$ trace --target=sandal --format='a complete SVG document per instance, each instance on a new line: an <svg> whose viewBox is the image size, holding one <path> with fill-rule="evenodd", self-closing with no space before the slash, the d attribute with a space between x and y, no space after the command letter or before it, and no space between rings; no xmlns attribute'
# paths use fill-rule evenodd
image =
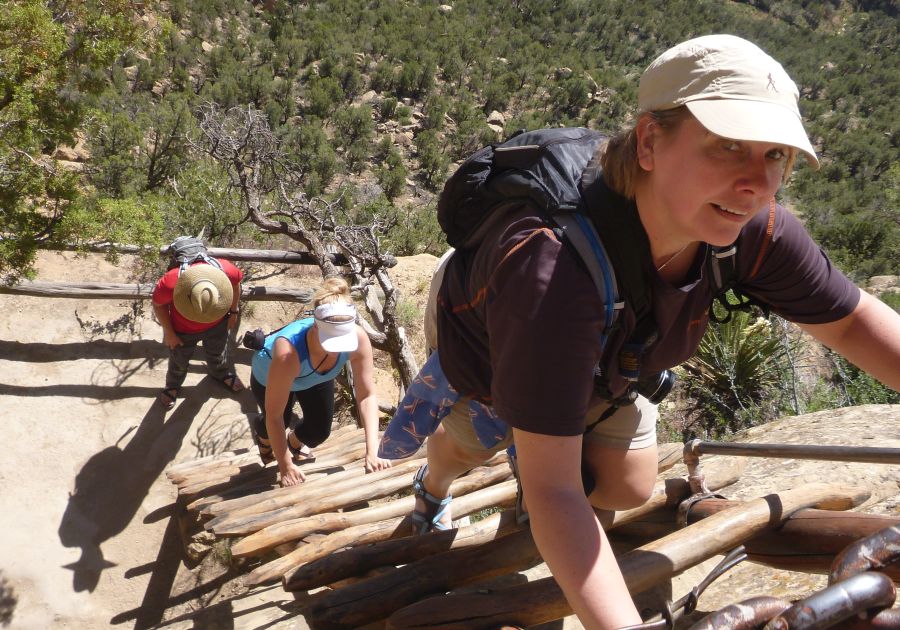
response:
<svg viewBox="0 0 900 630"><path fill-rule="evenodd" d="M292 455L296 459L310 462L315 461L315 457L310 447L302 443L289 428L286 432L286 438L287 446ZM292 442L292 438L300 445L295 447Z"/></svg>
<svg viewBox="0 0 900 630"><path fill-rule="evenodd" d="M220 380L231 392L236 393L243 391L246 387L235 372L233 370Z"/></svg>
<svg viewBox="0 0 900 630"><path fill-rule="evenodd" d="M180 392L178 388L166 388L161 391L157 399L160 404L165 410L169 410L173 408L177 401L177 397Z"/></svg>
<svg viewBox="0 0 900 630"><path fill-rule="evenodd" d="M411 517L414 535L420 535L432 531L445 531L453 528L439 521L445 514L452 500L452 494L443 499L439 499L428 492L424 486L424 479L427 474L428 464L423 464L414 476L413 485L414 495L425 502L425 511L414 510Z"/></svg>
<svg viewBox="0 0 900 630"><path fill-rule="evenodd" d="M257 414L255 418L251 421L253 437L258 448L260 458L263 464L266 465L276 460L275 459L269 439L261 436L260 425L265 423L263 414Z"/></svg>

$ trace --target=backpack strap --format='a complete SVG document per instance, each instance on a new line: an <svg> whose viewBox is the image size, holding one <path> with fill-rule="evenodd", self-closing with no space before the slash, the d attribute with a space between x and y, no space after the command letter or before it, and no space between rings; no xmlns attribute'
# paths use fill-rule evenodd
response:
<svg viewBox="0 0 900 630"><path fill-rule="evenodd" d="M217 259L214 258L205 253L202 252L195 255L190 259L184 261L180 264L178 276L179 276L189 267L196 263L201 261L214 267L222 271L222 266Z"/></svg>
<svg viewBox="0 0 900 630"><path fill-rule="evenodd" d="M768 304L742 292L737 282L736 265L737 244L724 247L710 247L707 259L707 271L710 275L715 293L709 309L709 319L718 323L729 322L733 313L740 310L749 311L754 305L762 309L766 317L771 309ZM774 197L769 204L769 213L766 232L753 266L746 279L752 279L758 273L774 231L776 204ZM714 311L717 302L725 312L725 316L720 316ZM729 290L736 301L729 300Z"/></svg>
<svg viewBox="0 0 900 630"><path fill-rule="evenodd" d="M594 226L583 214L573 213L562 213L553 216L552 220L561 230L561 240L568 243L576 251L578 259L582 261L590 274L599 294L603 297L605 305L605 321L604 332L601 338L601 353L619 314L624 307L624 301L620 300L618 287L614 270L605 248Z"/></svg>
<svg viewBox="0 0 900 630"><path fill-rule="evenodd" d="M652 307L652 297L649 280L646 275L650 257L650 245L642 226L634 203L608 188L596 166L589 166L582 177L581 188L587 214L599 234L614 235L606 240L606 249L616 274L624 301L630 304L636 316L636 326L633 333L620 350L618 359L620 375L631 381L638 381L641 370L641 358L646 348L657 340L658 332Z"/></svg>

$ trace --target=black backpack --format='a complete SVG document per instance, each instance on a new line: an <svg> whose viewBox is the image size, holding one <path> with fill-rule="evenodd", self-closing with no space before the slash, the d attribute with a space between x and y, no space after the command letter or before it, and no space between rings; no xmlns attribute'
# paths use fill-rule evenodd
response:
<svg viewBox="0 0 900 630"><path fill-rule="evenodd" d="M624 345L619 357L621 374L632 381L640 380L640 359L644 349L655 341L657 335L649 283L643 272L650 248L633 203L607 187L600 177L599 166L590 162L607 136L585 128L552 128L518 133L502 144L485 146L469 157L447 181L437 203L438 220L451 246L463 250L476 248L490 228L505 217L508 211L527 203L534 207L564 244L575 252L588 271L607 305L605 334L600 347L617 325L616 318L626 301L636 314L637 325L633 335ZM708 264L719 298L734 287L734 257L736 247L709 248ZM598 366L597 382L599 387L605 378Z"/></svg>
<svg viewBox="0 0 900 630"><path fill-rule="evenodd" d="M206 245L200 238L191 236L179 236L170 244L168 249L170 257L169 270L179 267L179 277L183 271L196 262L201 261L213 266L221 270L222 266L217 260L209 255Z"/></svg>

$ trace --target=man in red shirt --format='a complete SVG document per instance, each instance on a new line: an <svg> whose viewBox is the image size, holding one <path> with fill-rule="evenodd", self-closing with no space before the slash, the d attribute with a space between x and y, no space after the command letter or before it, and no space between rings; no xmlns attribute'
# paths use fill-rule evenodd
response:
<svg viewBox="0 0 900 630"><path fill-rule="evenodd" d="M165 386L157 399L166 410L174 406L187 373L189 362L198 343L202 341L204 352L210 375L221 382L235 393L246 388L238 377L227 355L228 332L236 325L243 273L227 260L215 259L222 269L200 261L182 271L177 267L171 269L158 281L152 296L154 313L163 330L163 342L170 350Z"/></svg>

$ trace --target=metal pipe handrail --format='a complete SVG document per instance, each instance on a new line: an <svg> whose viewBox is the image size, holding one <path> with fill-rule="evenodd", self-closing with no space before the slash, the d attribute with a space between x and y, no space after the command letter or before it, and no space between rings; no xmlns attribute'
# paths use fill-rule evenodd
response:
<svg viewBox="0 0 900 630"><path fill-rule="evenodd" d="M693 455L720 455L783 458L813 460L855 462L889 464L900 464L900 448L822 445L771 444L718 442L694 440L686 444Z"/></svg>

